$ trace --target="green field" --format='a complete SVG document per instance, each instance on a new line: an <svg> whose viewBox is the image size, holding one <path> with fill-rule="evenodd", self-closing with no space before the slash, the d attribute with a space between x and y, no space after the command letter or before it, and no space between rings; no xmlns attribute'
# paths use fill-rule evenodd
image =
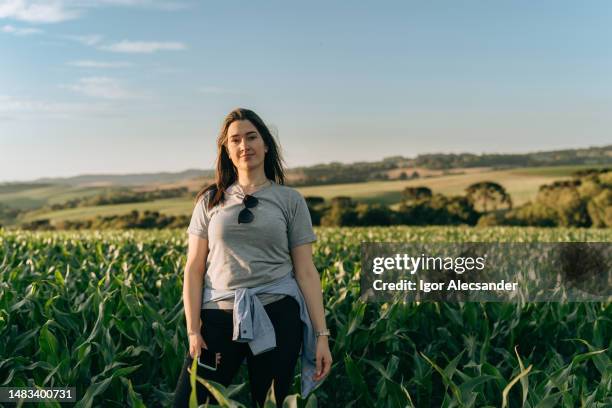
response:
<svg viewBox="0 0 612 408"><path fill-rule="evenodd" d="M357 201L371 203L377 202L393 206L401 200L401 191L408 186L427 186L434 192L448 195L463 194L466 187L478 181L491 180L502 184L511 195L515 206L534 198L540 186L566 177L574 171L585 166L564 166L560 168L533 168L489 171L400 181L382 181L306 187L296 188L305 196L320 196L328 200L335 196L344 195L352 197ZM27 222L45 218L53 221L84 219L99 216L126 214L133 210L148 210L170 215L191 214L193 204L190 200L178 198L139 203L86 207L53 211L27 213L19 222ZM52 198L53 202L60 202L60 197L65 197L71 194L85 194L77 189L73 191L63 191L59 189L58 195ZM51 189L42 189L38 194L41 200ZM86 190L86 194L94 194L96 190ZM47 200L52 199L48 195Z"/></svg>
<svg viewBox="0 0 612 408"><path fill-rule="evenodd" d="M33 209L38 208L46 204L56 204L65 202L72 199L91 196L99 194L107 188L99 187L79 187L57 184L59 185L46 185L41 187L33 186L29 186L23 189L11 185L5 186L0 185L0 204L4 204L11 207L22 209Z"/></svg>
<svg viewBox="0 0 612 408"><path fill-rule="evenodd" d="M523 175L516 170L499 170L476 173L451 175L402 181L379 181L363 183L305 187L299 189L305 196L312 195L321 196L327 199L340 195L347 195L364 202L381 202L389 205L397 203L401 200L401 191L407 186L427 186L435 193L441 193L447 195L463 195L468 186L476 182L488 180L494 181L500 184L510 193L515 204L519 205L535 197L539 186L563 178L558 176L545 176L537 174Z"/></svg>
<svg viewBox="0 0 612 408"><path fill-rule="evenodd" d="M331 331L330 345L334 361L330 375L317 391L308 406L335 407L429 407L438 406L493 407L605 407L612 402L612 364L611 359L612 305L607 303L417 303L366 303L359 299L360 242L528 242L611 241L612 229L462 228L438 227L403 227L381 228L315 228L319 240L314 246L314 262L321 276L327 324ZM182 279L186 250L186 237L183 230L102 232L0 232L0 383L4 386L76 386L79 401L76 407L169 406L187 345L182 300ZM249 405L248 387L243 387L231 399ZM297 367L290 395L299 393L300 371ZM244 384L248 375L243 365L234 384Z"/></svg>
<svg viewBox="0 0 612 408"><path fill-rule="evenodd" d="M124 214L128 213L133 210L144 211L146 210L157 211L164 214L171 215L190 214L193 207L193 200L176 198L157 200L151 202L133 203L73 208L48 212L36 211L29 212L21 221L28 221L47 218L54 221L65 220L85 219L97 216L104 216Z"/></svg>
<svg viewBox="0 0 612 408"><path fill-rule="evenodd" d="M570 177L573 172L578 170L603 166L565 166L521 168L505 170L493 170L478 172L401 181L380 181L323 186L303 187L299 188L303 195L321 196L327 199L341 195L349 196L364 202L379 202L391 205L399 202L401 198L401 191L407 186L427 186L435 193L439 193L447 195L463 195L468 186L476 182L488 180L500 183L511 195L515 205L519 205L534 198L541 185Z"/></svg>
<svg viewBox="0 0 612 408"><path fill-rule="evenodd" d="M520 169L516 169L516 174L525 175L539 175L546 176L563 177L568 176L575 172L580 170L591 169L599 169L608 168L611 166L597 165L569 165L567 166L557 166L535 167L526 168Z"/></svg>

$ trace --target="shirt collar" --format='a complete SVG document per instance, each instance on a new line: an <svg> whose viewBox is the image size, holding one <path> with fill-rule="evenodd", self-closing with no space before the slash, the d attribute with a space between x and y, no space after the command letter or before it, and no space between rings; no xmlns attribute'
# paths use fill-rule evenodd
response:
<svg viewBox="0 0 612 408"><path fill-rule="evenodd" d="M229 186L225 191L229 194L231 195L235 195L244 196L244 193L237 180ZM264 190L270 187L275 184L277 184L272 180L268 179L270 182L270 184L261 187L252 194L256 194L263 190Z"/></svg>

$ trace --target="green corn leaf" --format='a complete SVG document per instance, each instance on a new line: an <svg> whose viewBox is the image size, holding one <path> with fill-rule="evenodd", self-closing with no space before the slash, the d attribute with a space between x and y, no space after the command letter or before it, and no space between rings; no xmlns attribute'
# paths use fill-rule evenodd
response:
<svg viewBox="0 0 612 408"><path fill-rule="evenodd" d="M502 393L502 408L504 408L508 406L508 395L513 385L517 382L523 377L527 375L528 375L532 368L531 364L527 369L523 370L521 370L519 374L513 379L512 379L504 389Z"/></svg>

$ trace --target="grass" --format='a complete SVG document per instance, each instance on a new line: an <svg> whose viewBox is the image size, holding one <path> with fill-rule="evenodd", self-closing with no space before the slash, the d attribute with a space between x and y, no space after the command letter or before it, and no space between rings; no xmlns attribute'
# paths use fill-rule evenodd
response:
<svg viewBox="0 0 612 408"><path fill-rule="evenodd" d="M101 193L105 189L98 187L78 187L66 185L46 185L48 186L36 187L37 186L21 189L14 188L12 189L4 189L0 188L0 203L12 207L29 210L38 208L46 204L51 204L62 203L75 198L79 198L91 196Z"/></svg>
<svg viewBox="0 0 612 408"><path fill-rule="evenodd" d="M522 176L537 176L535 175L543 176L566 177L571 176L575 171L595 168L599 169L609 167L604 165L568 165L566 166L557 166L535 167L523 168L514 170L515 173Z"/></svg>
<svg viewBox="0 0 612 408"><path fill-rule="evenodd" d="M192 200L181 198L173 198L141 203L131 203L110 205L72 208L48 212L34 212L28 213L20 220L26 222L47 218L53 221L73 220L77 220L92 218L98 216L105 216L126 214L136 209L141 212L146 210L155 211L168 215L172 215L189 214L193 208L193 204Z"/></svg>
<svg viewBox="0 0 612 408"><path fill-rule="evenodd" d="M317 186L298 188L305 195L323 196L326 200L339 195L347 195L364 202L380 202L389 205L397 203L401 200L401 192L405 187L414 186L427 186L435 193L441 193L447 195L463 195L470 184L481 181L490 180L501 184L511 195L515 206L534 198L540 186L559 179L559 176L551 176L536 174L524 175L518 170L495 170L483 172L453 175L402 181L381 181L323 186Z"/></svg>

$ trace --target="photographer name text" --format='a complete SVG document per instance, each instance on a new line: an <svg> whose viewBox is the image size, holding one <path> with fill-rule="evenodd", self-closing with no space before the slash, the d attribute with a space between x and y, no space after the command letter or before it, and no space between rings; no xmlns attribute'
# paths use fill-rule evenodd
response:
<svg viewBox="0 0 612 408"><path fill-rule="evenodd" d="M487 254L477 257L450 257L428 256L424 254L417 256L411 256L407 254L395 254L395 256L387 257L373 257L372 272L376 275L381 275L386 272L392 271L396 272L401 271L414 275L418 272L452 271L459 275L471 271L481 271L485 270ZM406 279L400 279L392 282L388 282L382 279L375 279L372 286L375 291L421 291L427 293L437 291L516 291L519 283L502 280L495 282L466 282L459 279L453 279L447 282L431 282L421 279L414 280Z"/></svg>

